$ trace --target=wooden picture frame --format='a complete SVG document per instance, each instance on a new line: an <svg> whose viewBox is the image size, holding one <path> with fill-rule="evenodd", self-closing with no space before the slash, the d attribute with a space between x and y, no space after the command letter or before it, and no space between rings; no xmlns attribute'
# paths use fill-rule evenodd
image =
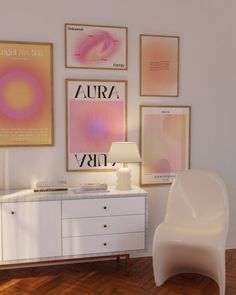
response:
<svg viewBox="0 0 236 295"><path fill-rule="evenodd" d="M141 34L140 37L140 96L173 97L179 96L179 37L177 36L148 35Z"/></svg>
<svg viewBox="0 0 236 295"><path fill-rule="evenodd" d="M186 170L190 168L190 150L191 116L191 106L158 106L142 105L140 108L140 149L142 161L140 165L140 185L143 186L163 184L171 184L177 172Z"/></svg>
<svg viewBox="0 0 236 295"><path fill-rule="evenodd" d="M53 43L6 41L0 41L0 136L0 146L8 147L23 146L52 146L54 141L53 128Z"/></svg>
<svg viewBox="0 0 236 295"><path fill-rule="evenodd" d="M127 137L127 80L90 80L66 79L65 83L66 89L66 140L67 144L66 153L67 164L66 162L67 171L109 171L114 169L115 164L107 163L107 156L111 143L115 141L126 141Z"/></svg>
<svg viewBox="0 0 236 295"><path fill-rule="evenodd" d="M127 48L128 28L126 27L106 26L78 24L73 24L65 23L65 68L72 68L95 69L123 70L127 70L128 66Z"/></svg>

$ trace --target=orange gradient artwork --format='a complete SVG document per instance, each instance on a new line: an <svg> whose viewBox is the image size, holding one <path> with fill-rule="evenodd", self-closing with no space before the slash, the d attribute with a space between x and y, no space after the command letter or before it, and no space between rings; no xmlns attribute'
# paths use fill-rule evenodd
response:
<svg viewBox="0 0 236 295"><path fill-rule="evenodd" d="M190 107L188 106L183 107L155 106L141 106L141 119L142 123L141 130L141 148L142 154L141 181L141 185L171 183L175 177L177 172L186 171L189 167L190 128Z"/></svg>
<svg viewBox="0 0 236 295"><path fill-rule="evenodd" d="M141 59L140 62L140 96L178 96L178 50L179 38L177 37L158 36L146 35L141 35L140 42Z"/></svg>
<svg viewBox="0 0 236 295"><path fill-rule="evenodd" d="M52 88L53 83L52 78L52 44L48 43L30 43L3 41L0 44L0 137L0 146L21 146L44 145L52 145L53 141L53 132L52 109L53 105Z"/></svg>

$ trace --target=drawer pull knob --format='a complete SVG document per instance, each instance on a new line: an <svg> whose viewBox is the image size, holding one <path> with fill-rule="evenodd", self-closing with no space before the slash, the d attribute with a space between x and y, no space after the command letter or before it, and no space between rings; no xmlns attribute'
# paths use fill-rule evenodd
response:
<svg viewBox="0 0 236 295"><path fill-rule="evenodd" d="M14 215L16 213L13 211L11 211L11 214Z"/></svg>
<svg viewBox="0 0 236 295"><path fill-rule="evenodd" d="M104 206L103 209L106 210L107 208L107 206Z"/></svg>
<svg viewBox="0 0 236 295"><path fill-rule="evenodd" d="M107 246L107 243L103 243L104 246Z"/></svg>
<svg viewBox="0 0 236 295"><path fill-rule="evenodd" d="M105 224L102 226L105 228L107 228L107 225Z"/></svg>

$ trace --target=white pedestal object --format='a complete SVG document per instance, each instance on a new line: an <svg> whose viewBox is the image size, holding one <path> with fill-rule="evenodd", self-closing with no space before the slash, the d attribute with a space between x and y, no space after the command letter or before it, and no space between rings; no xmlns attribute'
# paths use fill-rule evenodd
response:
<svg viewBox="0 0 236 295"><path fill-rule="evenodd" d="M131 188L131 172L130 168L126 167L122 167L118 169L117 174L117 180L116 189L119 190L130 190Z"/></svg>

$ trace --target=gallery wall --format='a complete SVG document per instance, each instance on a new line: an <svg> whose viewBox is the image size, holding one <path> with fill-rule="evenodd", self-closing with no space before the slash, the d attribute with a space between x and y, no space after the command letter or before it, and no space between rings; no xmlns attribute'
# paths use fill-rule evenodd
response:
<svg viewBox="0 0 236 295"><path fill-rule="evenodd" d="M140 104L159 105L190 105L192 109L191 132L191 167L209 169L218 173L224 180L228 189L230 202L230 227L227 248L236 247L236 237L234 230L236 223L236 206L235 165L236 138L234 130L236 123L235 111L236 107L236 35L234 31L236 24L234 13L236 9L236 2L232 0L153 0L145 1L129 0L125 1L103 0L98 1L88 0L43 0L39 1L23 0L0 0L0 40L23 41L52 42L54 49L53 53L54 69L54 147L22 147L0 148L0 189L16 189L32 187L37 180L49 179L65 179L71 187L86 182L105 182L111 185L115 183L115 172L66 172L65 78L84 79L111 79L128 81L128 140L139 143L139 108ZM71 69L65 68L64 59L64 23L71 23L128 27L128 71L79 69ZM140 97L139 92L139 34L172 35L180 37L180 73L179 97ZM149 212L148 249L143 255L151 254L153 232L164 216L169 188L169 184L144 188L149 194ZM133 177L133 183L139 184L139 172L138 165L132 163Z"/></svg>

